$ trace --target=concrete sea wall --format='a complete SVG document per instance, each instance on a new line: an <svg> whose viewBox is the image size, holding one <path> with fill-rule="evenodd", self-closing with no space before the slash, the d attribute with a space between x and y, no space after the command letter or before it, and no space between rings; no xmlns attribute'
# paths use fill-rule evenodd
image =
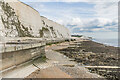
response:
<svg viewBox="0 0 120 80"><path fill-rule="evenodd" d="M40 47L35 47L27 49L19 50L10 52L6 52L2 53L2 57L1 57L0 61L3 61L1 62L2 66L0 66L0 70L4 70L11 67L16 67L16 66L25 62L33 59L39 57L43 54L45 54L45 51L44 46L38 46Z"/></svg>

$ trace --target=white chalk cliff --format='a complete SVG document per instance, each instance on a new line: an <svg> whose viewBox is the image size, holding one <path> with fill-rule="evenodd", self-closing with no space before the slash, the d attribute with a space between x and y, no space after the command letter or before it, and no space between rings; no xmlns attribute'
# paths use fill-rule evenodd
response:
<svg viewBox="0 0 120 80"><path fill-rule="evenodd" d="M54 40L57 39L69 39L70 37L70 33L68 29L62 25L59 24L42 16L40 16L39 12L36 11L36 10L29 6L17 0L14 0L11 2L4 0L6 1L0 1L0 36L5 37L13 37L11 38L18 37L32 37L51 39L51 40L54 39Z"/></svg>

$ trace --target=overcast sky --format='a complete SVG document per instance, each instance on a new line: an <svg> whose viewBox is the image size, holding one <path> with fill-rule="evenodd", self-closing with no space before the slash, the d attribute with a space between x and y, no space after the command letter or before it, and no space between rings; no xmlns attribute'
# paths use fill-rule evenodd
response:
<svg viewBox="0 0 120 80"><path fill-rule="evenodd" d="M50 19L63 25L69 29L72 35L73 34L82 34L88 36L90 36L96 38L117 38L118 34L118 0L94 0L96 1L92 0L19 0L29 5L37 10L40 14L41 15L46 17Z"/></svg>

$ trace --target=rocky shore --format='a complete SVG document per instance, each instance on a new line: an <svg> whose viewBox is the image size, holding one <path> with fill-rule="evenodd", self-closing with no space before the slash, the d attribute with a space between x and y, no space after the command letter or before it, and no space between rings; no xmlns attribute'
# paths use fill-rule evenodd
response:
<svg viewBox="0 0 120 80"><path fill-rule="evenodd" d="M114 66L118 66L118 60L120 60L120 57L118 55L118 47L109 46L99 43L89 40L85 41L77 41L71 44L70 45L68 48L57 50L59 52L65 55L70 58L73 58L75 62L82 64L80 65L91 66L110 66L110 68L102 68L104 67L98 68L88 68L90 72L96 73L107 78L109 80L120 80L118 79L119 75L118 77L119 71L118 73L119 69L118 71L119 68L113 68Z"/></svg>
<svg viewBox="0 0 120 80"><path fill-rule="evenodd" d="M50 45L46 46L46 57L48 60L46 61L49 67L43 69L41 68L35 71L25 78L55 78L55 79L57 78L61 80L61 78L66 80L66 78L70 80L71 79L73 78L73 80L79 79L81 80L85 79L89 80L93 79L91 80L96 80L96 78L100 80L107 80L103 78L105 77L103 77L95 73L88 72L90 71L83 66L79 66L78 63L73 60L74 59L69 58L63 54L60 53L55 50L58 50L68 48L70 45L71 43L72 45L73 41L70 42L66 41L66 42L55 44ZM41 66L35 63L34 64L38 66L36 67L40 67Z"/></svg>

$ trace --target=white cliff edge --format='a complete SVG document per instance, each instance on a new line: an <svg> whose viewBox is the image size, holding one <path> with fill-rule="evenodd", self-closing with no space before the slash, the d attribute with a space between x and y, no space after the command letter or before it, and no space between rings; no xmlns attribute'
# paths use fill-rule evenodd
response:
<svg viewBox="0 0 120 80"><path fill-rule="evenodd" d="M22 37L39 38L53 40L66 39L70 39L70 33L68 29L62 25L59 24L42 16L40 16L39 12L34 9L31 7L17 0L12 0L12 2L9 2L9 0L4 0L6 1L0 1L0 37L5 38L18 38Z"/></svg>

